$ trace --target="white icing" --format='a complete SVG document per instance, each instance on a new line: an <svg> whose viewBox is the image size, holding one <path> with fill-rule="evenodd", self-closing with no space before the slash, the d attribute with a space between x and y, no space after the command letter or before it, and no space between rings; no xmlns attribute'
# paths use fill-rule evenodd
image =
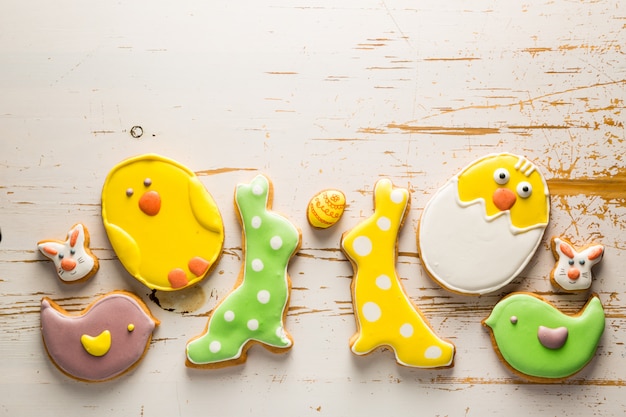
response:
<svg viewBox="0 0 626 417"><path fill-rule="evenodd" d="M353 247L356 253L360 256L366 256L370 254L372 250L372 242L368 237L364 236L358 236L354 241Z"/></svg>
<svg viewBox="0 0 626 417"><path fill-rule="evenodd" d="M480 198L468 204L459 201L457 189L457 177L454 177L435 194L425 207L420 223L419 234L420 259L432 277L449 290L470 294L483 294L495 291L511 282L525 267L540 243L546 224L541 224L525 229L518 229L511 225L509 212L505 211L489 218L485 214L484 201Z"/></svg>
<svg viewBox="0 0 626 417"><path fill-rule="evenodd" d="M590 289L593 277L591 269L595 265L602 259L602 255L591 261L588 256L595 246L587 248L581 252L577 252L573 246L569 245L574 255L572 266L569 263L570 258L561 251L560 245L565 242L558 238L555 238L555 246L558 256L557 264L553 273L553 277L557 284L565 290L570 291L578 291ZM568 271L572 268L577 269L580 274L577 280L570 280L568 277ZM579 263L584 260L583 264Z"/></svg>
<svg viewBox="0 0 626 417"><path fill-rule="evenodd" d="M257 184L255 184L252 189L252 193L257 196L259 196L263 194L264 193L264 189L261 185Z"/></svg>
<svg viewBox="0 0 626 417"><path fill-rule="evenodd" d="M375 322L379 320L382 314L381 308L376 303L372 302L366 302L363 306L362 311L363 315L367 321L371 322Z"/></svg>
<svg viewBox="0 0 626 417"><path fill-rule="evenodd" d="M377 225L381 231L388 231L390 228L391 227L391 223L390 219L384 216L382 216L376 221Z"/></svg>
<svg viewBox="0 0 626 417"><path fill-rule="evenodd" d="M85 232L82 224L78 224L73 228L69 230L67 239L63 242L51 241L45 241L38 244L38 248L42 254L53 261L58 275L63 281L68 282L78 281L86 276L93 270L95 263L94 259L86 251L84 246L85 242ZM61 265L62 261L58 254L62 254L63 258L75 261L75 266L70 270L64 270ZM77 239L73 248L70 244L71 236L75 229L79 231ZM46 247L54 249L57 253L53 255L44 250Z"/></svg>
<svg viewBox="0 0 626 417"><path fill-rule="evenodd" d="M406 323L402 325L400 329L400 333L403 337L408 338L412 336L414 332L414 330L413 326L409 323Z"/></svg>
<svg viewBox="0 0 626 417"><path fill-rule="evenodd" d="M252 319L247 322L247 326L249 330L254 331L255 331L259 328L259 324L258 320L254 319Z"/></svg>
<svg viewBox="0 0 626 417"><path fill-rule="evenodd" d="M216 353L220 351L221 349L221 343L218 341L214 341L210 343L209 348L212 353Z"/></svg>
<svg viewBox="0 0 626 417"><path fill-rule="evenodd" d="M403 190L399 189L394 189L391 193L390 197L393 202L397 204L399 204L403 202L404 200L404 194Z"/></svg>
<svg viewBox="0 0 626 417"><path fill-rule="evenodd" d="M382 274L376 278L376 283L377 287L383 290L387 290L391 288L391 280L389 276Z"/></svg>
<svg viewBox="0 0 626 417"><path fill-rule="evenodd" d="M252 260L251 267L252 265L252 269L256 272L259 272L263 270L264 266L262 260L257 258L257 259Z"/></svg>
<svg viewBox="0 0 626 417"><path fill-rule="evenodd" d="M440 357L442 353L441 348L437 346L430 346L430 347L426 349L424 356L427 358L432 359L436 359Z"/></svg>
<svg viewBox="0 0 626 417"><path fill-rule="evenodd" d="M270 295L269 291L265 290L262 290L257 293L257 300L262 304L267 304L270 300Z"/></svg>
<svg viewBox="0 0 626 417"><path fill-rule="evenodd" d="M273 236L270 241L270 245L274 250L278 250L282 247L283 243L282 238L279 236Z"/></svg>
<svg viewBox="0 0 626 417"><path fill-rule="evenodd" d="M230 322L234 320L235 316L234 312L231 310L229 310L224 313L224 320L228 322Z"/></svg>

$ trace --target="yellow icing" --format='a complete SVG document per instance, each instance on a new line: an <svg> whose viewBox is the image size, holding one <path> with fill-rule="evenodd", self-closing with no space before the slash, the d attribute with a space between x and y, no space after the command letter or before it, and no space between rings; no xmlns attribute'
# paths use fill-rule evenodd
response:
<svg viewBox="0 0 626 417"><path fill-rule="evenodd" d="M329 228L338 222L342 215L346 204L345 196L340 190L325 190L313 197L309 203L307 210L307 218L312 227L323 229Z"/></svg>
<svg viewBox="0 0 626 417"><path fill-rule="evenodd" d="M544 225L548 222L549 208L548 188L544 178L534 166L524 158L512 154L502 153L487 156L476 161L460 173L458 177L458 192L460 200L464 203L470 203L480 198L485 202L486 216L490 217L502 213L496 206L493 201L494 192L498 189L505 188L513 192L516 198L514 205L509 209L511 224L519 229L525 229L540 225ZM494 179L494 172L500 168L505 168L511 176L507 184L499 185ZM526 198L520 197L517 192L517 185L523 181L528 182L532 187L532 194Z"/></svg>
<svg viewBox="0 0 626 417"><path fill-rule="evenodd" d="M102 213L105 227L112 245L119 259L131 275L150 288L168 291L187 287L201 280L220 257L224 239L223 222L216 203L191 170L176 162L157 155L142 155L122 162L112 169L105 182L102 194ZM155 191L160 197L160 208L156 214L148 214L140 209L139 200L149 191ZM202 258L209 265L199 277L189 267L189 262L196 257ZM179 286L174 285L168 278L172 275L176 277Z"/></svg>
<svg viewBox="0 0 626 417"><path fill-rule="evenodd" d="M342 249L351 261L355 270L352 285L352 296L358 331L350 340L351 350L358 355L364 355L381 346L390 346L395 353L397 362L407 366L429 368L450 366L453 360L455 349L453 344L439 338L429 326L419 310L409 299L400 281L395 268L397 252L397 236L404 219L409 200L408 190L401 188L394 188L389 180L379 180L375 187L375 210L373 215L342 236Z"/></svg>
<svg viewBox="0 0 626 417"><path fill-rule="evenodd" d="M86 334L82 335L80 340L84 348L90 355L98 357L104 356L110 350L111 346L111 334L109 330L105 330L96 336L90 336Z"/></svg>

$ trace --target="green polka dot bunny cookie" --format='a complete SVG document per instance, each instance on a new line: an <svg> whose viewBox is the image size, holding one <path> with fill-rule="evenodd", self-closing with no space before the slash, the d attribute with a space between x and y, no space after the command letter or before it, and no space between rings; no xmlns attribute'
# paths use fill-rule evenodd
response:
<svg viewBox="0 0 626 417"><path fill-rule="evenodd" d="M260 344L274 353L285 352L293 346L293 340L285 329L285 319L290 295L291 283L287 270L290 259L300 247L301 235L297 227L284 217L271 211L273 193L270 181L264 175L257 175L250 184L238 184L235 194L235 203L242 228L242 240L244 258L240 274L234 289L214 310L203 333L189 341L186 348L187 367L216 368L239 364L246 361L247 350L254 344Z"/></svg>

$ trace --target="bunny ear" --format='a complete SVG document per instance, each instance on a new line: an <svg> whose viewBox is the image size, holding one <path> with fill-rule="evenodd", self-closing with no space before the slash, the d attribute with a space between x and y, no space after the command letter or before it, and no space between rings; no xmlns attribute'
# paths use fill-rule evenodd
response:
<svg viewBox="0 0 626 417"><path fill-rule="evenodd" d="M54 257L63 249L63 245L60 244L55 242L47 242L43 243L38 243L38 248L43 255L47 257L52 259Z"/></svg>
<svg viewBox="0 0 626 417"><path fill-rule="evenodd" d="M591 260L595 260L599 258L603 255L604 248L602 245L599 245L589 248L588 258L591 262Z"/></svg>
<svg viewBox="0 0 626 417"><path fill-rule="evenodd" d="M575 255L574 253L574 249L568 244L566 242L560 241L559 245L558 246L561 252L568 257L568 258L573 259Z"/></svg>
<svg viewBox="0 0 626 417"><path fill-rule="evenodd" d="M84 235L85 233L82 224L78 224L72 228L68 234L69 241L70 247L74 247L78 244L82 246L84 243L85 239Z"/></svg>

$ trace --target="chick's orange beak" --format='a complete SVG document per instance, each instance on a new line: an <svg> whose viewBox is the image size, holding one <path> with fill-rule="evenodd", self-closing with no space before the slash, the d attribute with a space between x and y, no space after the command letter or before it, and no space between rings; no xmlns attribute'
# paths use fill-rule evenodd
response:
<svg viewBox="0 0 626 417"><path fill-rule="evenodd" d="M139 207L141 211L150 216L154 216L158 214L160 210L161 206L161 199L159 193L155 191L148 191L142 195L138 202Z"/></svg>
<svg viewBox="0 0 626 417"><path fill-rule="evenodd" d="M503 211L508 210L515 204L516 200L516 195L510 190L506 188L498 188L494 193L492 198L494 204L499 210Z"/></svg>

